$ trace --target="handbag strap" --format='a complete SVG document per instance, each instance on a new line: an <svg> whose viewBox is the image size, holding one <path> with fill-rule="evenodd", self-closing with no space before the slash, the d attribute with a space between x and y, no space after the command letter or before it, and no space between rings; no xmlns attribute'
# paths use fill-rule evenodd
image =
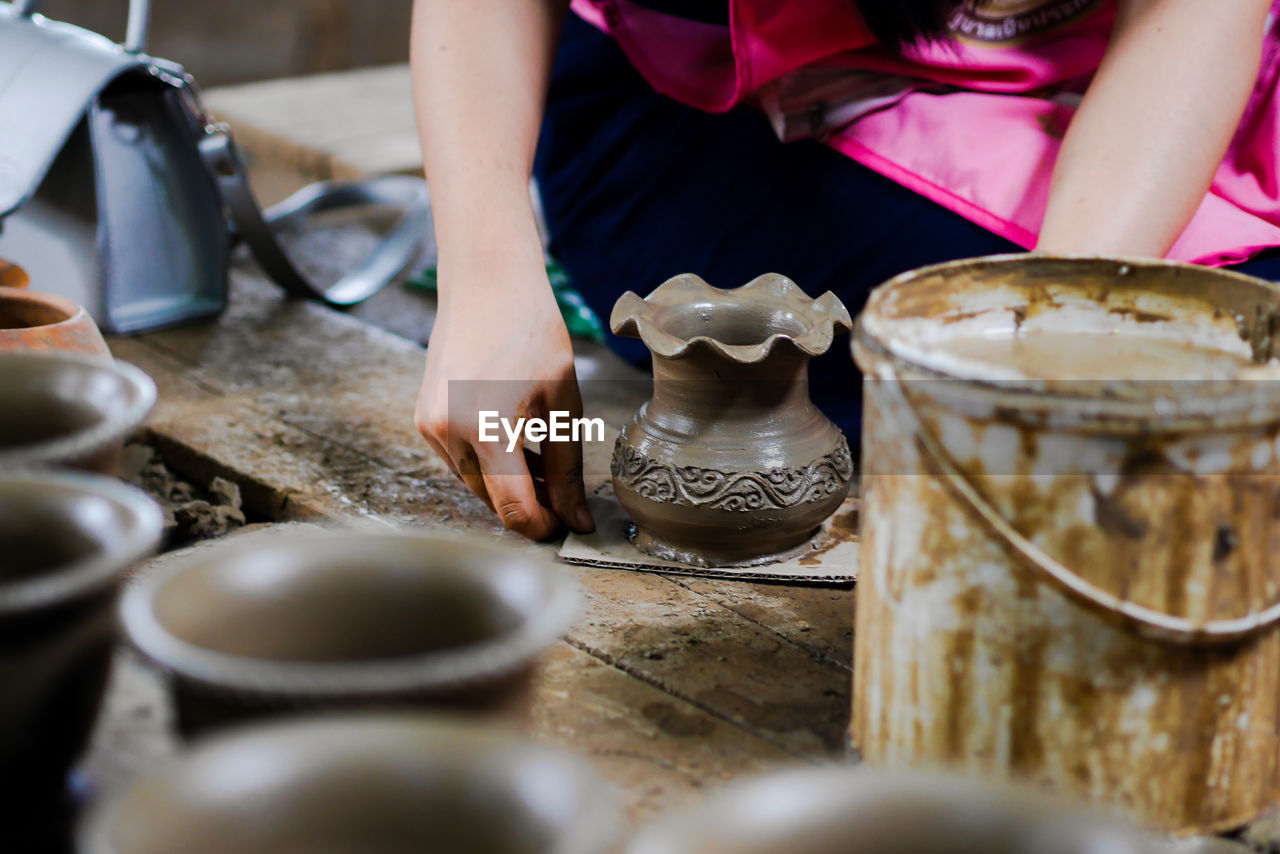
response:
<svg viewBox="0 0 1280 854"><path fill-rule="evenodd" d="M150 15L150 0L130 0L128 12L126 36L123 45L126 52L136 54L141 53L145 50L145 46ZM17 15L21 17L30 17L36 14L42 4L42 0L13 0L13 5Z"/></svg>
<svg viewBox="0 0 1280 854"><path fill-rule="evenodd" d="M221 125L208 125L198 148L225 202L238 237L243 240L258 263L271 278L293 296L318 300L337 307L355 305L380 290L415 259L430 224L430 204L426 181L411 176L385 176L349 181L327 181L309 185L264 213L251 190L245 168L228 129ZM297 269L277 240L276 233L322 211L372 204L387 205L402 209L403 215L394 229L363 262L329 287L320 287Z"/></svg>

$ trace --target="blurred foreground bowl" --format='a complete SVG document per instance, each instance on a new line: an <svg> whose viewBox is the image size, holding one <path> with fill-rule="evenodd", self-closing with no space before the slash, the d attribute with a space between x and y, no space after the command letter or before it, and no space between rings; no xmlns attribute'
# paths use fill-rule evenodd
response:
<svg viewBox="0 0 1280 854"><path fill-rule="evenodd" d="M87 357L62 354L0 353L0 470L38 466L67 466L116 475L120 451L127 436L142 423L155 404L157 392L154 382L143 371L123 362L108 364Z"/></svg>
<svg viewBox="0 0 1280 854"><path fill-rule="evenodd" d="M193 751L146 776L90 814L80 828L77 847L79 854L295 854L601 854L613 841L617 827L616 807L610 792L582 761L561 752L529 745L502 732L450 720L406 715L342 715L246 728L206 740Z"/></svg>
<svg viewBox="0 0 1280 854"><path fill-rule="evenodd" d="M125 595L121 609L127 634L138 650L172 677L180 731L189 735L226 723L264 714L327 707L364 707L421 702L483 707L519 704L523 682L537 655L571 627L582 607L579 589L569 576L534 552L450 535L308 533L252 544L211 548L143 574Z"/></svg>
<svg viewBox="0 0 1280 854"><path fill-rule="evenodd" d="M1029 790L982 783L969 779L927 774L899 774L833 767L780 773L737 784L712 797L704 806L663 820L641 834L627 850L627 854L925 854L1152 854L1162 849L1130 828Z"/></svg>
<svg viewBox="0 0 1280 854"><path fill-rule="evenodd" d="M115 601L124 570L156 549L164 523L159 507L141 491L109 478L79 473L12 472L0 474L0 779L4 780L4 813L17 819L0 821L0 850L7 850L2 838L17 825L48 823L42 814L62 808L68 771L86 745L104 693L116 638Z"/></svg>

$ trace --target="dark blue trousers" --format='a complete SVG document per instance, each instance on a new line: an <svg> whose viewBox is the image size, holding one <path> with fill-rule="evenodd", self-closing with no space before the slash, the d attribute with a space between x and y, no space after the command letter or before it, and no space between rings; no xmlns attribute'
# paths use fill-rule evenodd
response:
<svg viewBox="0 0 1280 854"><path fill-rule="evenodd" d="M658 94L634 71L614 41L571 14L562 35L535 165L552 240L551 249L595 312L607 319L615 299L628 288L644 295L672 275L692 271L719 288L735 287L767 271L785 274L812 295L834 291L856 316L871 289L894 275L926 264L1022 249L816 142L779 143L761 112L745 106L725 114L706 114ZM860 379L843 339L811 367L812 397L854 440L859 435ZM1274 254L1238 267L1243 272L1280 281L1280 257ZM641 342L610 337L610 345L627 360L644 366L649 359Z"/></svg>

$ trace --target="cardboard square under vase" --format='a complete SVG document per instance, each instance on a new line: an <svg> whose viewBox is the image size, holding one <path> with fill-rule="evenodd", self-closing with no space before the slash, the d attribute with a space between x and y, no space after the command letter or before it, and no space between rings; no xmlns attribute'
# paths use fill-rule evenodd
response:
<svg viewBox="0 0 1280 854"><path fill-rule="evenodd" d="M611 485L604 485L587 499L596 524L596 531L588 535L570 534L560 548L559 557L569 563L596 567L742 580L838 584L852 583L856 577L859 549L857 528L858 500L856 495L849 496L836 512L824 522L814 541L818 544L812 550L772 563L741 567L719 566L696 566L663 559L641 552L630 540L632 522L615 498Z"/></svg>

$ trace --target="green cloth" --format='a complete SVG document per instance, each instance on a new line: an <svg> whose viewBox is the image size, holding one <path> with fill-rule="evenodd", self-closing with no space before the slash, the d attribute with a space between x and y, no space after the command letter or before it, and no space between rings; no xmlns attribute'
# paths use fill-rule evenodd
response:
<svg viewBox="0 0 1280 854"><path fill-rule="evenodd" d="M574 289L568 275L554 259L549 259L546 265L546 272L570 337L605 343L605 330L600 318L588 307L580 293ZM412 276L406 282L411 286L434 292L438 289L437 268L430 265Z"/></svg>

